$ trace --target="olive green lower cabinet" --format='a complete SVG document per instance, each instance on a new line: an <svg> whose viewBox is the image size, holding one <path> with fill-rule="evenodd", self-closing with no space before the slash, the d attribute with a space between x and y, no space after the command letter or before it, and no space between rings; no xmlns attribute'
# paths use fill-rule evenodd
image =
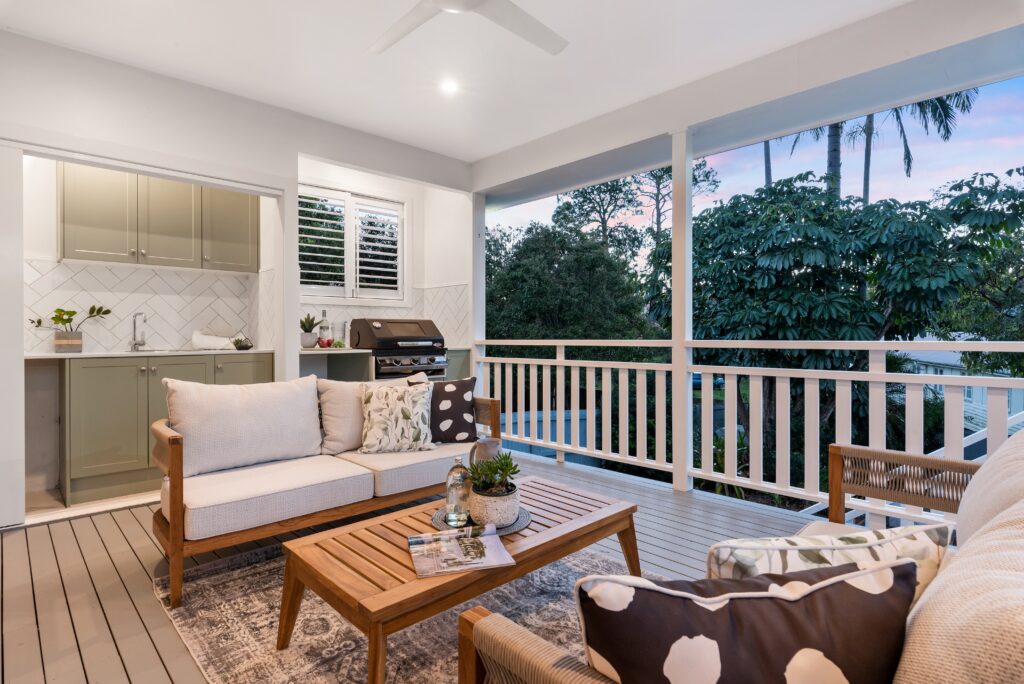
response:
<svg viewBox="0 0 1024 684"><path fill-rule="evenodd" d="M62 379L64 427L62 438L64 461L61 482L67 505L159 489L162 475L150 462L151 445L150 424L168 415L162 379L171 378L213 384L246 384L273 381L273 354L248 354L242 355L153 356L75 359L65 361Z"/></svg>

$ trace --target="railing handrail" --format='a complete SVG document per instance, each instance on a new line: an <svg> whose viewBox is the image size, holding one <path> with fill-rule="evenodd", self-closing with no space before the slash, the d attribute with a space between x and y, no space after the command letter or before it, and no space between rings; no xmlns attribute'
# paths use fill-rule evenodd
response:
<svg viewBox="0 0 1024 684"><path fill-rule="evenodd" d="M804 340L685 340L679 343L683 348L698 349L830 350L869 351L875 350L896 351L946 351L1024 353L1024 342L992 341L884 340L878 341ZM675 345L672 340L581 340L577 339L541 340L485 340L474 340L474 345L556 347L645 347L670 348Z"/></svg>

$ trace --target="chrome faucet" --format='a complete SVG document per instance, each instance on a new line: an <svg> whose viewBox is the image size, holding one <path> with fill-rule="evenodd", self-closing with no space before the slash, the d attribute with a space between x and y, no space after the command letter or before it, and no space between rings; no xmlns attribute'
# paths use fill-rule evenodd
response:
<svg viewBox="0 0 1024 684"><path fill-rule="evenodd" d="M138 320L141 315L142 319L142 323L146 323L146 314L143 312L136 312L132 318L132 332L131 351L136 352L146 345L145 336L145 330L140 331L138 329Z"/></svg>

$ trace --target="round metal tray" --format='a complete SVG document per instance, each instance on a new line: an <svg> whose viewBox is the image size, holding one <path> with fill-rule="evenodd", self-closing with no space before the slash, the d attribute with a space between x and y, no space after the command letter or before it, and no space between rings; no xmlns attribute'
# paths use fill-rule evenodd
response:
<svg viewBox="0 0 1024 684"><path fill-rule="evenodd" d="M508 526L495 529L496 533L500 536L511 534L518 532L526 528L531 523L532 519L531 513L525 507L520 507L518 516L515 522ZM443 506L432 515L432 523L435 528L442 531L456 529L445 522L446 508ZM475 524L470 519L469 525Z"/></svg>

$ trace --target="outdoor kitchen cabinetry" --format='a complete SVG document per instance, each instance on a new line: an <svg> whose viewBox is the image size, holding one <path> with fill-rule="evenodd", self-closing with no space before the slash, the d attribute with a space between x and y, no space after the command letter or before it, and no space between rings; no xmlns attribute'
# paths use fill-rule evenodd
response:
<svg viewBox="0 0 1024 684"><path fill-rule="evenodd" d="M259 247L259 197L250 194L178 181L64 162L59 165L60 178L62 257L71 259L251 272L258 271Z"/></svg>
<svg viewBox="0 0 1024 684"><path fill-rule="evenodd" d="M247 384L273 380L273 354L211 355L171 355L70 359L65 361L62 374L63 416L62 446L63 458L61 484L67 505L158 489L162 475L150 462L152 446L151 423L168 416L163 379L170 378L206 383L227 384Z"/></svg>

